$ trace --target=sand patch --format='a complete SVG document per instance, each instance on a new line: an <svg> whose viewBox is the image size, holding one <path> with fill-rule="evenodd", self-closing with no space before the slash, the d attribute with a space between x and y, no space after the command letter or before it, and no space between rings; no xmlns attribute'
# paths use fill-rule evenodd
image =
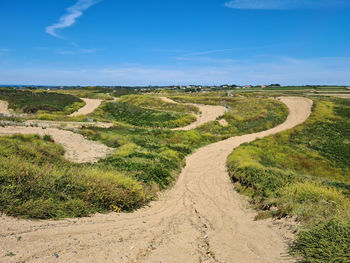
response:
<svg viewBox="0 0 350 263"><path fill-rule="evenodd" d="M96 99L94 99L80 98L87 104L81 108L77 111L68 116L73 117L81 115L86 115L91 113L94 111L101 105L102 101L103 100Z"/></svg>

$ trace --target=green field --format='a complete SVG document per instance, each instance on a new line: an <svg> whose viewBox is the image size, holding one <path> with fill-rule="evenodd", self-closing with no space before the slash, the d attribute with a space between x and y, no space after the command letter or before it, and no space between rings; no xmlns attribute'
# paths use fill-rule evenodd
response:
<svg viewBox="0 0 350 263"><path fill-rule="evenodd" d="M61 94L41 91L19 90L0 88L0 100L3 100L9 102L9 108L18 111L26 113L37 113L38 111L51 112L55 112L62 111L69 114L80 108L80 107L84 105L84 102L78 98L72 95L66 94Z"/></svg>
<svg viewBox="0 0 350 263"><path fill-rule="evenodd" d="M193 115L184 113L165 111L155 110L153 109L140 107L130 103L124 102L111 102L103 105L94 115L95 116L102 120L122 122L124 123L142 127L167 128L173 128L185 126L195 121L197 119Z"/></svg>

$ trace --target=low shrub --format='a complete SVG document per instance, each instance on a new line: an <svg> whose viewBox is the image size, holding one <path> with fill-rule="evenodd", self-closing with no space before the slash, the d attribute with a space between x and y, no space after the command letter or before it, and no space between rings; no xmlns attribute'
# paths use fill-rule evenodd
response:
<svg viewBox="0 0 350 263"><path fill-rule="evenodd" d="M290 252L299 258L298 262L303 263L331 263L350 262L350 223L342 223L336 220L330 220L332 221L320 223L312 227L311 229L303 231L299 233L295 242L292 246Z"/></svg>

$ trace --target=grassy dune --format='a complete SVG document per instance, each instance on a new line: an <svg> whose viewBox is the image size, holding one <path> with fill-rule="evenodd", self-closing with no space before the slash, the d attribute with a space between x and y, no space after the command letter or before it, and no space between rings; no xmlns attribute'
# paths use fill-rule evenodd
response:
<svg viewBox="0 0 350 263"><path fill-rule="evenodd" d="M165 128L173 128L185 126L195 121L196 117L190 114L174 112L162 111L146 108L140 107L136 105L125 102L111 102L103 105L94 115L104 120L115 121L142 127Z"/></svg>
<svg viewBox="0 0 350 263"><path fill-rule="evenodd" d="M124 102L132 104L137 106L165 111L168 111L184 113L199 113L199 111L198 107L190 105L179 104L169 103L164 101L160 98L152 96L151 96L129 95L128 96L124 96L120 98L120 102Z"/></svg>
<svg viewBox="0 0 350 263"><path fill-rule="evenodd" d="M19 90L0 88L0 100L4 100L9 102L9 108L16 111L20 111L26 113L37 113L38 111L51 112L56 112L60 111L69 114L80 108L80 107L84 105L84 102L78 98L72 95L66 94L61 94L49 92L39 91Z"/></svg>
<svg viewBox="0 0 350 263"><path fill-rule="evenodd" d="M51 142L49 137L41 138L34 135L17 135L9 137L0 137L0 210L8 215L39 219L87 216L91 213L115 210L131 210L141 206L153 195L145 189L143 185L134 179L123 174L100 167L94 166L73 164L63 159L63 148Z"/></svg>
<svg viewBox="0 0 350 263"><path fill-rule="evenodd" d="M292 248L293 254L304 257L300 262L346 262L346 257L349 253L348 246L335 242L340 241L350 244L350 165L350 100L329 99L315 101L312 115L306 123L294 129L239 147L229 156L227 163L230 174L239 191L251 197L253 204L263 211L258 214L257 218L295 216L307 226L306 230L300 233L296 242Z"/></svg>

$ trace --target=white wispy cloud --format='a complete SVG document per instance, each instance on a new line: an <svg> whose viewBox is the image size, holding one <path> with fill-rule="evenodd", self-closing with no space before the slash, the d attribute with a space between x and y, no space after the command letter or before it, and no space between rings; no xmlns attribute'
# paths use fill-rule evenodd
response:
<svg viewBox="0 0 350 263"><path fill-rule="evenodd" d="M76 21L76 19L82 16L84 11L86 10L100 1L101 0L78 0L74 5L66 9L67 12L62 16L60 17L59 22L54 24L47 27L46 28L46 32L51 35L55 37L61 37L57 34L57 30L66 28L72 26Z"/></svg>
<svg viewBox="0 0 350 263"><path fill-rule="evenodd" d="M350 0L232 0L225 2L225 6L236 9L245 9L268 10L276 10L297 9L312 9L333 8L346 7L350 7Z"/></svg>

